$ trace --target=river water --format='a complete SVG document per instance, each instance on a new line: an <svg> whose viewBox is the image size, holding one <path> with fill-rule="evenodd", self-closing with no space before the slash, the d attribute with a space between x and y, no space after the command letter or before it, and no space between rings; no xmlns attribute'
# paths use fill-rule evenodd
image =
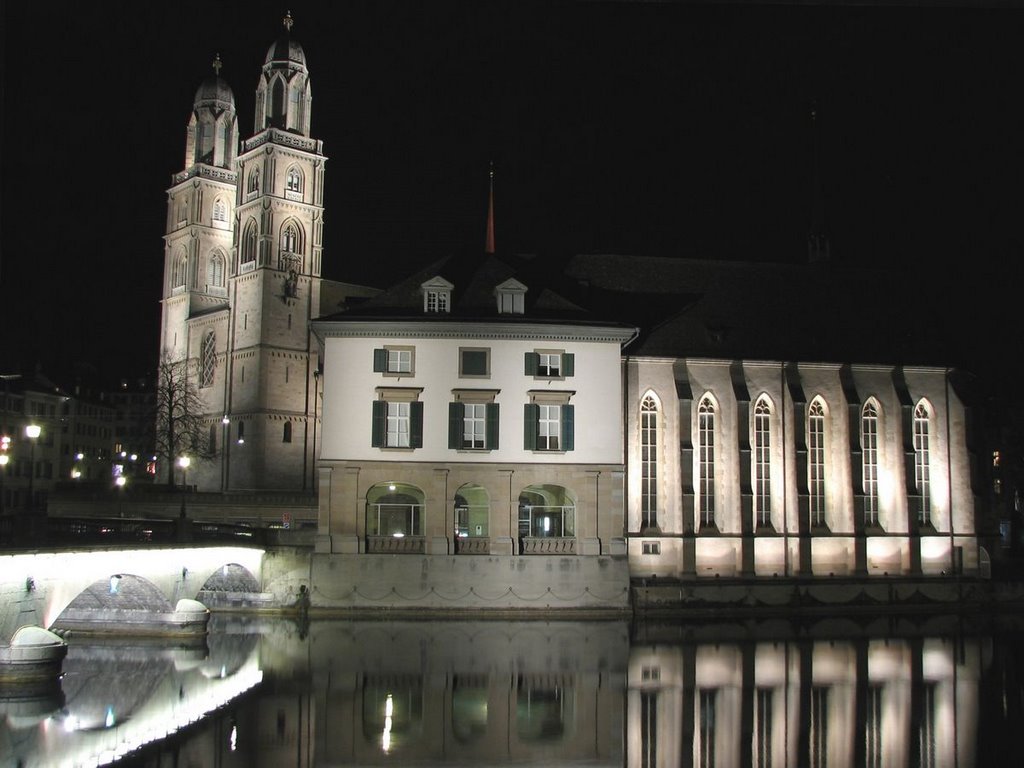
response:
<svg viewBox="0 0 1024 768"><path fill-rule="evenodd" d="M124 765L161 766L469 766L540 765L783 768L787 767L1024 766L1017 739L1024 729L1024 622L1017 617L888 616L652 623L512 621L314 620L246 618L215 614L207 641L187 648L161 643L94 642L72 637L60 686L25 697L9 692L0 702L0 766Z"/></svg>

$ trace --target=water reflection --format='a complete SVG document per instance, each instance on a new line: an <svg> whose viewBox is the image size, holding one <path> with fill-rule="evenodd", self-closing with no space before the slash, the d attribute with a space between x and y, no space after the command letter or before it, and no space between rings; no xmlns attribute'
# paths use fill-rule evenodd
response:
<svg viewBox="0 0 1024 768"><path fill-rule="evenodd" d="M633 627L617 622L319 621L301 625L283 619L248 621L216 615L207 646L193 649L72 643L61 688L28 701L0 701L0 762L13 765L101 764L129 752L140 765L306 766L321 765L569 765L781 768L787 766L887 767L1000 765L1004 752L985 755L978 745L1015 740L1013 729L993 739L993 723L1021 723L1022 689L1015 662L1020 634L1003 638L957 625L854 628L851 624Z"/></svg>

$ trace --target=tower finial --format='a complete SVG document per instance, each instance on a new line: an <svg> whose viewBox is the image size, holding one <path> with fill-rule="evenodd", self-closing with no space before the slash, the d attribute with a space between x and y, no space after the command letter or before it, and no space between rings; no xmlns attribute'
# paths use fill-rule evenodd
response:
<svg viewBox="0 0 1024 768"><path fill-rule="evenodd" d="M215 56L212 66L216 75L219 76L222 66L222 62L218 52Z"/></svg>
<svg viewBox="0 0 1024 768"><path fill-rule="evenodd" d="M812 153L811 162L812 166L811 183L811 213L810 228L808 232L808 258L811 263L828 261L830 257L830 243L826 232L824 195L821 174L819 111L818 99L812 99L810 107L810 117L812 133Z"/></svg>
<svg viewBox="0 0 1024 768"><path fill-rule="evenodd" d="M494 215L494 164L491 160L489 174L489 200L487 220L487 226L485 248L485 253L491 254L495 254L495 238Z"/></svg>
<svg viewBox="0 0 1024 768"><path fill-rule="evenodd" d="M290 10L288 10L283 20L284 26L289 33L291 30L294 23L292 16L291 18Z"/></svg>

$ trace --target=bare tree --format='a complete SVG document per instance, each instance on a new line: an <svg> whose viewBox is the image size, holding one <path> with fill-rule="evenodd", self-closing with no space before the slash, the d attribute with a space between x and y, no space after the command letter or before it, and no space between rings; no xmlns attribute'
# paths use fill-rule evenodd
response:
<svg viewBox="0 0 1024 768"><path fill-rule="evenodd" d="M196 458L207 458L202 437L203 430L202 403L196 383L195 361L184 360L174 361L166 353L161 356L158 368L155 404L155 448L157 457L167 465L167 485L174 485L174 469L177 458L184 455Z"/></svg>

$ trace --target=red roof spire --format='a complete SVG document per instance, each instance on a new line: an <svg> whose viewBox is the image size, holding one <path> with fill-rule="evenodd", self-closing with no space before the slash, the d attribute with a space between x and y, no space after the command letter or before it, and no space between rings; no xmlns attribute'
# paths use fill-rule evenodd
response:
<svg viewBox="0 0 1024 768"><path fill-rule="evenodd" d="M490 170L489 175L490 179L489 200L485 249L485 253L491 254L495 253L494 211L494 203L493 182L494 176L493 161L490 166Z"/></svg>

